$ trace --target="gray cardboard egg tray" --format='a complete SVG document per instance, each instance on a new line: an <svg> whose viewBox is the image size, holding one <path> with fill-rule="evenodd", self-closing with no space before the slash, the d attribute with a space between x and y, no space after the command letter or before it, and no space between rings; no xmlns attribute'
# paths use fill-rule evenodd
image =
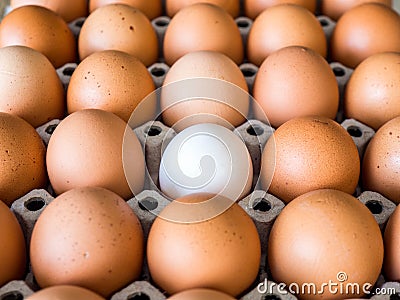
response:
<svg viewBox="0 0 400 300"><path fill-rule="evenodd" d="M127 202L134 211L140 220L143 228L145 239L156 216L170 201L160 193L153 182L158 182L158 172L162 151L162 144L169 141L175 136L175 132L159 121L151 121L139 127L134 130L145 150L147 169L145 189ZM270 230L274 221L284 207L284 203L274 196L253 185L253 191L238 203L249 215L253 220L257 228L262 245L262 259L257 280L242 296L240 300L287 299L298 299L293 295L280 293L274 285L267 294L260 294L257 289L258 284L264 282L264 278L270 278L267 262L267 242ZM33 190L14 202L11 208L21 225L28 246L34 225L41 213L54 198L51 185L47 190L43 189ZM250 153L254 169L254 184L257 180L261 161L261 151L268 139L274 131L272 127L257 120L250 119L233 131L242 138ZM110 300L161 300L166 299L166 295L153 284L145 261L140 279L130 284L112 296ZM364 191L358 186L355 196L370 209L382 230L396 206L393 202L376 192ZM353 119L344 119L341 100L339 112L336 119L348 132L352 137L362 158L366 146L375 133L373 129ZM12 281L0 288L0 300L22 300L39 288L30 269L24 280L18 280ZM342 100L344 88L353 70L333 61L331 67L336 75ZM160 56L159 61L148 68L157 87L161 86L169 68ZM171 18L162 16L153 20L152 24L157 32L161 51L164 34ZM251 92L258 68L251 63L245 62L240 66ZM56 70L66 90L72 74L77 66L77 63L69 63ZM36 129L46 145L60 120L53 120ZM238 17L236 20L245 44L252 21L245 17ZM400 298L400 283L394 282L386 282L381 274L375 287L386 288L391 288L396 291L396 295ZM328 39L332 33L335 23L326 16L318 16ZM77 37L85 18L80 18L68 24ZM372 299L395 299L388 295L372 296ZM268 285L274 284L269 279Z"/></svg>

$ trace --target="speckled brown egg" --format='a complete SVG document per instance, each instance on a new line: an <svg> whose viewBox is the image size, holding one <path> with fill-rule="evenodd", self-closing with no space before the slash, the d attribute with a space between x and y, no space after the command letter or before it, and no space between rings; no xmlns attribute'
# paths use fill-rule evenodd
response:
<svg viewBox="0 0 400 300"><path fill-rule="evenodd" d="M282 4L290 3L302 6L309 10L311 13L315 12L317 5L317 0L244 0L244 11L246 16L252 19L254 19L267 8L277 5Z"/></svg>
<svg viewBox="0 0 400 300"><path fill-rule="evenodd" d="M359 64L352 74L346 86L344 101L345 114L349 118L354 118L376 130L386 122L395 117L400 116L400 53L389 52L375 54L369 57Z"/></svg>
<svg viewBox="0 0 400 300"><path fill-rule="evenodd" d="M132 129L125 132L127 125L124 121L112 113L96 109L86 109L75 112L64 119L54 131L48 145L46 159L49 178L54 191L58 194L77 187L94 186L104 187L116 193L125 199L129 199L132 195L140 192L143 188L145 167L144 156L140 143ZM129 163L130 169L124 170L122 156L123 143L127 143L124 149L129 152L124 154L130 159ZM129 185L125 175L125 171L130 178Z"/></svg>
<svg viewBox="0 0 400 300"><path fill-rule="evenodd" d="M4 202L0 201L0 266L1 264L0 273L0 286L4 285L10 281L23 279L26 267L26 248L24 236L21 228L15 216Z"/></svg>
<svg viewBox="0 0 400 300"><path fill-rule="evenodd" d="M279 214L272 227L268 242L268 261L272 275L272 280L290 285L292 289L300 299L344 299L358 297L370 292L380 273L383 260L383 243L380 229L374 217L365 205L349 194L336 190L325 189L310 192L300 196L288 204ZM309 285L314 283L314 288Z"/></svg>
<svg viewBox="0 0 400 300"><path fill-rule="evenodd" d="M183 8L192 4L201 2L206 3L210 3L221 7L227 11L231 16L235 18L239 15L240 5L240 1L236 0L166 0L165 2L166 8L166 12L168 16L173 17L177 12Z"/></svg>
<svg viewBox="0 0 400 300"><path fill-rule="evenodd" d="M335 75L327 62L321 55L310 49L297 46L289 46L276 51L266 58L256 75L253 91L253 96L259 105L272 126L278 127L285 122L295 117L314 115L324 116L333 119L337 114L339 103L339 90ZM257 107L256 111L256 115L261 114ZM262 119L261 115L258 119Z"/></svg>
<svg viewBox="0 0 400 300"><path fill-rule="evenodd" d="M162 14L162 0L89 0L89 9L91 13L96 9L102 6L115 3L119 3L128 5L136 8L143 12L150 20L156 18Z"/></svg>
<svg viewBox="0 0 400 300"><path fill-rule="evenodd" d="M307 47L315 51L324 57L327 55L327 44L323 29L315 16L308 10L301 6L293 4L281 4L269 8L265 10L257 17L252 26L249 33L247 45L247 55L250 62L260 66L264 59L269 56L272 52L285 47L294 45Z"/></svg>
<svg viewBox="0 0 400 300"><path fill-rule="evenodd" d="M30 123L33 127L37 127L53 119L63 119L65 106L64 99L64 89L54 67L44 55L30 48L23 46L9 46L0 49L0 111L10 113L18 116Z"/></svg>
<svg viewBox="0 0 400 300"><path fill-rule="evenodd" d="M70 299L79 300L104 300L106 299L93 292L87 289L81 287L70 285L58 285L56 286L52 286L38 291L25 299L28 300L47 300L51 299L64 300L72 300Z"/></svg>
<svg viewBox="0 0 400 300"><path fill-rule="evenodd" d="M392 281L400 281L400 258L398 254L400 249L400 209L398 205L393 213L390 217L385 229L384 236L384 247L385 251L384 260L384 274L386 279Z"/></svg>
<svg viewBox="0 0 400 300"><path fill-rule="evenodd" d="M94 53L82 61L72 75L68 88L67 97L68 114L69 113L88 108L97 108L112 112L127 122L135 109L142 100L149 94L153 92L155 88L153 80L145 65L137 58L124 52L112 50L107 50ZM155 114L156 108L154 103L147 113L148 115L146 122Z"/></svg>
<svg viewBox="0 0 400 300"><path fill-rule="evenodd" d="M42 6L34 6L28 5L15 9L5 16L0 25L0 47L15 45L23 45L34 49L44 54L52 63L56 68L60 67L66 63L76 61L76 43L73 35L66 22L58 15L54 12Z"/></svg>
<svg viewBox="0 0 400 300"><path fill-rule="evenodd" d="M400 17L397 12L385 5L378 3L365 3L352 8L345 13L338 21L332 35L330 43L332 60L340 62L349 67L354 68L361 62L368 57L374 54L387 51L400 52Z"/></svg>
<svg viewBox="0 0 400 300"><path fill-rule="evenodd" d="M221 300L234 300L234 298L229 295L226 294L216 290L201 288L197 288L199 289L192 289L181 292L174 295L168 298L168 300L202 300L206 299Z"/></svg>
<svg viewBox="0 0 400 300"><path fill-rule="evenodd" d="M362 180L364 189L379 192L397 204L400 203L400 117L396 117L383 125L376 133L368 145L364 155L362 167Z"/></svg>
<svg viewBox="0 0 400 300"><path fill-rule="evenodd" d="M275 195L287 203L296 197L313 190L325 188L330 188L340 190L350 194L354 192L359 179L360 169L360 160L356 145L351 137L344 128L334 121L328 118L314 116L316 117L301 117L292 119L283 124L274 132L273 137L268 140L262 154L262 161L261 180L263 188Z"/></svg>
<svg viewBox="0 0 400 300"><path fill-rule="evenodd" d="M155 283L169 294L174 294L191 288L209 288L221 291L234 296L238 295L249 287L257 277L261 253L259 236L252 220L242 208L231 200L220 195L200 194L193 194L175 200L168 205L155 220L150 230L147 245L147 256L150 273Z"/></svg>
<svg viewBox="0 0 400 300"><path fill-rule="evenodd" d="M31 125L19 117L9 114L0 112L0 167L1 171L0 176L0 199L10 206L13 201L24 195L33 189L44 188L47 182L47 177L45 163L45 147L39 135Z"/></svg>
<svg viewBox="0 0 400 300"><path fill-rule="evenodd" d="M110 4L100 7L91 13L82 26L78 41L78 48L81 61L92 53L104 50L117 50L129 53L142 61L147 67L156 61L158 56L158 43L155 31L146 15L138 9L125 4Z"/></svg>
<svg viewBox="0 0 400 300"><path fill-rule="evenodd" d="M190 52L206 50L221 52L231 58L236 64L240 64L243 59L243 47L240 32L233 18L221 7L208 3L197 3L188 6L180 10L172 19L165 33L163 48L164 50L164 57L167 64L171 65L181 57Z"/></svg>
<svg viewBox="0 0 400 300"><path fill-rule="evenodd" d="M43 288L56 285L77 285L91 290L105 297L118 290L138 278L141 272L144 245L142 227L134 212L124 200L116 194L103 188L86 187L71 190L55 198L43 211L33 229L30 247L30 257L33 273L39 286Z"/></svg>

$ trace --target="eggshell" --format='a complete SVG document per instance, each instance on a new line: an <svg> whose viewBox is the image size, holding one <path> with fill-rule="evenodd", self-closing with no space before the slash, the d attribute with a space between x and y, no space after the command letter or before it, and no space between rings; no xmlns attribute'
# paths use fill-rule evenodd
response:
<svg viewBox="0 0 400 300"><path fill-rule="evenodd" d="M334 121L328 118L314 116L316 117L301 117L292 119L283 124L273 134L274 139L268 139L262 155L262 167L260 176L263 187L282 200L287 203L296 197L313 190L325 188L337 189L352 194L355 190L359 179L360 169L360 160L356 145L351 137L344 128Z"/></svg>
<svg viewBox="0 0 400 300"><path fill-rule="evenodd" d="M139 141L133 131L127 131L125 135L126 123L121 119L112 113L96 109L86 109L74 113L65 118L54 131L48 145L46 161L50 181L55 192L59 194L74 188L89 186L97 186L106 188L116 193L125 199L129 199L133 193L137 194L143 189L145 168L144 155ZM125 155L132 160L124 165L133 170L126 170L131 175L129 187L124 171L122 159L122 146L124 142L131 145L124 148L129 152Z"/></svg>
<svg viewBox="0 0 400 300"><path fill-rule="evenodd" d="M64 115L64 90L60 80L53 66L47 58L42 54L30 48L22 46L9 46L0 49L0 111L10 113L18 116L30 123L33 127L37 127L53 119L61 119Z"/></svg>
<svg viewBox="0 0 400 300"><path fill-rule="evenodd" d="M335 75L326 60L316 52L307 48L296 46L289 46L276 51L266 58L256 75L253 91L253 95L265 114L272 126L278 127L285 122L295 117L314 115L324 116L333 119L337 114L339 103L339 90ZM255 108L256 114L260 113ZM262 119L262 115L257 118Z"/></svg>
<svg viewBox="0 0 400 300"><path fill-rule="evenodd" d="M11 0L10 3L11 8L14 9L26 5L36 5L45 7L55 12L61 16L66 22L70 22L78 18L82 17L86 17L88 13L88 5L87 0L74 0L70 1L60 0L54 0L50 1L46 0Z"/></svg>
<svg viewBox="0 0 400 300"><path fill-rule="evenodd" d="M224 293L217 291L209 289L202 289L198 288L200 289L193 289L184 291L176 294L171 297L168 298L168 300L202 300L206 299L221 300L232 300L236 299Z"/></svg>
<svg viewBox="0 0 400 300"><path fill-rule="evenodd" d="M211 288L236 296L249 287L256 278L259 266L261 253L259 237L255 225L249 216L240 206L229 199L219 195L215 196L208 194L193 194L173 201L169 204L154 221L149 233L147 248L147 255L150 273L155 283L168 293L172 294L194 288ZM225 206L226 210L221 213L220 206ZM180 216L186 219L184 223L179 221ZM204 216L209 216L206 220L200 221Z"/></svg>
<svg viewBox="0 0 400 300"><path fill-rule="evenodd" d="M104 300L106 299L89 290L81 287L69 285L57 285L59 286L54 286L43 289L36 292L25 300L47 300L51 299L64 300L72 300L70 299L79 300Z"/></svg>
<svg viewBox="0 0 400 300"><path fill-rule="evenodd" d="M164 57L167 64L171 65L181 57L190 52L204 50L208 50L220 52L231 58L236 64L240 64L243 59L243 47L240 32L233 18L222 8L209 3L195 3L180 10L172 19L165 33L163 48L164 50Z"/></svg>
<svg viewBox="0 0 400 300"><path fill-rule="evenodd" d="M341 63L349 67L354 68L361 62L368 57L376 53L392 51L395 52L400 52L400 16L388 6L378 3L365 3L352 8L345 13L338 21L332 35L330 43L332 59Z"/></svg>
<svg viewBox="0 0 400 300"><path fill-rule="evenodd" d="M345 114L349 118L354 118L376 130L385 123L391 119L400 116L400 53L388 52L372 55L359 64L352 74L346 86L344 101Z"/></svg>
<svg viewBox="0 0 400 300"><path fill-rule="evenodd" d="M167 74L163 84L164 88L161 94L161 106L163 121L165 124L171 127L175 125L177 130L181 130L184 128L197 123L212 122L210 115L214 115L223 119L222 126L225 120L232 126L236 127L244 122L249 110L248 91L247 85L243 74L239 68L230 58L223 54L212 51L198 51L186 54L179 59L172 65ZM200 78L213 78L226 81L229 86L225 90L225 96L221 97L220 93L223 86L222 82L217 84L220 88L213 90L208 83L208 91L221 101L214 101L205 97L199 99L200 93L195 97L182 100L179 96L184 85L184 82L178 83L169 87L165 87L172 83L181 81L199 77L198 84L200 87L203 82ZM232 96L228 94L229 90L233 90L234 94ZM237 90L231 89L233 85L237 86ZM202 113L203 117L198 116Z"/></svg>
<svg viewBox="0 0 400 300"><path fill-rule="evenodd" d="M384 274L386 279L392 281L400 281L400 258L398 254L400 247L400 210L398 206L390 217L385 229L384 236L384 247L385 251L384 260Z"/></svg>
<svg viewBox="0 0 400 300"><path fill-rule="evenodd" d="M38 219L33 230L30 247L30 259L34 276L41 288L57 285L77 285L91 290L105 297L107 297L139 277L141 271L143 256L143 234L140 222L127 203L116 194L103 188L91 187L74 189L64 193L56 198L47 206Z"/></svg>
<svg viewBox="0 0 400 300"><path fill-rule="evenodd" d="M268 244L268 259L273 281L282 282L288 285L295 283L300 287L299 299L339 299L355 297L360 297L364 294L362 287L371 289L379 276L383 260L383 245L382 236L378 225L370 211L359 200L348 194L335 190L317 190L305 194L295 199L286 206L277 217L270 233ZM302 284L314 284L316 288L312 293L307 292L307 288L301 292ZM336 293L328 288L329 281L335 284ZM348 284L358 285L359 293Z"/></svg>
<svg viewBox="0 0 400 300"><path fill-rule="evenodd" d="M144 64L138 59L133 56L123 52L112 50L107 50L94 53L82 61L72 75L68 88L67 101L68 112L70 113L87 108L96 108L105 110L115 114L127 122L137 106L146 96L154 91L155 87L151 76ZM156 107L154 103L147 113L149 121L154 114L155 116Z"/></svg>
<svg viewBox="0 0 400 300"><path fill-rule="evenodd" d="M264 59L269 56L272 52L285 47L294 45L307 47L315 51L324 57L327 55L327 44L323 30L317 18L309 11L305 8L301 6L293 4L281 4L269 8L263 11L255 20L250 30L247 45L247 55L250 62L260 66Z"/></svg>
<svg viewBox="0 0 400 300"><path fill-rule="evenodd" d="M76 61L76 50L75 39L66 22L54 12L42 6L29 6L23 6L13 10L8 14L4 18L0 24L0 47L15 45L23 45L34 49L44 54L51 61L56 69L67 63Z"/></svg>
<svg viewBox="0 0 400 300"><path fill-rule="evenodd" d="M231 16L235 18L239 15L240 5L240 1L236 0L166 0L165 2L167 15L171 17L173 17L177 12L183 8L192 4L201 2L206 3L210 3L221 7L227 11Z"/></svg>
<svg viewBox="0 0 400 300"><path fill-rule="evenodd" d="M31 125L19 117L6 113L0 112L0 167L1 171L0 176L0 199L10 206L12 202L33 189L42 188L46 185L47 179L45 163L45 147L39 135Z"/></svg>
<svg viewBox="0 0 400 300"><path fill-rule="evenodd" d="M147 67L156 61L158 56L158 43L156 34L148 18L139 9L123 4L110 4L100 7L91 13L82 26L79 37L78 44L79 55L81 60L93 53L104 50L117 50L129 53L142 61Z"/></svg>
<svg viewBox="0 0 400 300"><path fill-rule="evenodd" d="M376 133L368 145L364 155L362 167L362 180L364 189L379 192L397 204L400 203L400 121L400 117L396 117L383 125Z"/></svg>
<svg viewBox="0 0 400 300"><path fill-rule="evenodd" d="M154 19L162 14L162 0L89 0L89 9L91 13L96 9L103 6L110 4L119 3L128 5L136 8L143 12L149 19Z"/></svg>
<svg viewBox="0 0 400 300"><path fill-rule="evenodd" d="M307 9L312 13L314 13L316 9L317 5L317 0L244 0L244 12L247 17L254 19L267 8L277 5L282 4L290 3L302 6Z"/></svg>
<svg viewBox="0 0 400 300"><path fill-rule="evenodd" d="M1 264L0 273L0 286L4 285L10 281L22 279L24 275L26 267L26 248L24 236L20 226L15 216L4 202L0 201L0 266Z"/></svg>

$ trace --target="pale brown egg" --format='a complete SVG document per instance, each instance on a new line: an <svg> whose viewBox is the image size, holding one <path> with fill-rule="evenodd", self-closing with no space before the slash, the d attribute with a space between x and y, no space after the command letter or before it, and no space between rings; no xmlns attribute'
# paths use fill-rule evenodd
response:
<svg viewBox="0 0 400 300"><path fill-rule="evenodd" d="M32 295L25 299L28 300L48 300L52 299L63 300L104 300L106 299L93 292L87 289L81 287L70 285L56 285L58 286L53 286L37 291Z"/></svg>
<svg viewBox="0 0 400 300"><path fill-rule="evenodd" d="M353 118L377 130L381 126L388 121L400 115L400 53L389 52L375 54L369 57L359 64L352 74L349 81L346 85L344 101L344 105L345 113L348 118Z"/></svg>
<svg viewBox="0 0 400 300"><path fill-rule="evenodd" d="M45 147L39 135L31 125L19 117L6 113L0 112L0 167L1 171L0 176L0 200L10 206L15 200L24 195L33 189L44 188L47 182L47 177L45 163Z"/></svg>
<svg viewBox="0 0 400 300"><path fill-rule="evenodd" d="M155 220L150 230L147 245L147 257L151 276L155 283L169 294L174 294L191 288L209 288L221 291L236 297L249 287L256 278L260 262L261 249L259 237L255 225L247 213L237 204L231 200L220 195L200 194L193 194L175 200L168 205Z"/></svg>
<svg viewBox="0 0 400 300"><path fill-rule="evenodd" d="M61 82L54 67L44 55L30 48L23 46L9 46L0 49L0 111L10 113L18 116L30 123L33 127L37 127L53 119L59 119L63 118L65 109L64 90Z"/></svg>
<svg viewBox="0 0 400 300"><path fill-rule="evenodd" d="M224 126L226 122L235 127L244 122L249 110L248 91L247 85L243 74L237 65L228 57L224 54L212 51L195 51L187 54L183 56L171 66L165 78L161 95L161 106L163 121L167 126L174 126L179 131L191 125L209 122L220 123ZM201 87L202 82L202 78L216 79L226 81L226 87L224 95L220 93L224 86L223 82L217 83L217 87L214 91L211 85L207 83L210 96L214 95L214 98L221 101L215 101L205 98L199 98L201 94L193 94L194 98L189 98L184 101L181 95L182 91L185 87L184 80L198 78L197 86ZM193 91L189 82L186 89ZM219 119L213 119L214 115Z"/></svg>
<svg viewBox="0 0 400 300"><path fill-rule="evenodd" d="M106 189L95 187L87 187L74 189L64 193L53 200L43 211L33 229L30 247L30 259L33 273L39 286L43 288L56 285L76 285L86 288L106 297L138 278L141 272L144 246L143 233L139 220L130 207L120 196Z"/></svg>
<svg viewBox="0 0 400 300"><path fill-rule="evenodd" d="M290 3L302 6L309 10L312 14L315 12L317 5L317 0L244 0L244 11L246 16L252 19L254 19L261 13L266 9L272 6L283 4Z"/></svg>
<svg viewBox="0 0 400 300"><path fill-rule="evenodd" d="M114 113L127 123L132 113L141 101L149 94L153 92L155 88L153 80L149 72L145 66L140 60L133 56L124 52L112 50L107 50L94 53L83 60L72 74L67 93L67 101L68 113L72 113L76 111L88 108L93 108L102 109ZM147 122L155 113L156 109L155 104L146 112L142 112L148 114Z"/></svg>
<svg viewBox="0 0 400 300"><path fill-rule="evenodd" d="M365 3L352 8L345 13L338 21L333 32L330 43L332 60L337 61L353 69L366 58L376 53L393 51L394 52L400 52L400 17L397 12L385 5L378 3Z"/></svg>
<svg viewBox="0 0 400 300"><path fill-rule="evenodd" d="M296 197L313 190L325 188L330 188L340 190L350 194L354 193L359 179L360 169L360 161L357 148L353 140L346 130L333 120L323 117L302 117L291 119L279 127L273 134L273 139L268 140L262 154L262 168L260 176L263 188L275 195L282 200L287 203Z"/></svg>
<svg viewBox="0 0 400 300"><path fill-rule="evenodd" d="M327 62L321 55L310 49L298 46L289 46L276 51L266 58L257 73L252 94L272 126L277 127L289 120L295 117L314 115L318 115L334 119L337 113L339 104L339 90L335 75ZM261 112L255 109L256 115L260 115ZM258 119L262 119L261 115Z"/></svg>
<svg viewBox="0 0 400 300"><path fill-rule="evenodd" d="M400 203L400 121L400 117L396 117L386 123L377 131L367 147L364 155L362 167L362 181L364 189L379 192L397 204Z"/></svg>
<svg viewBox="0 0 400 300"><path fill-rule="evenodd" d="M380 273L383 260L383 242L380 229L374 217L365 205L349 194L335 190L324 189L310 192L300 196L288 204L279 214L272 227L268 242L268 261L272 275L272 280L283 283L292 288L300 299L340 299L356 297L360 297L371 291Z"/></svg>
<svg viewBox="0 0 400 300"><path fill-rule="evenodd" d="M70 22L78 18L82 17L86 17L88 13L88 7L87 0L71 0L67 1L63 0L54 0L50 1L46 0L11 0L10 5L12 9L19 8L17 7L28 5L36 5L45 7L55 12L61 16L66 22Z"/></svg>
<svg viewBox="0 0 400 300"><path fill-rule="evenodd" d="M21 280L25 274L26 264L26 248L24 236L21 228L15 216L4 202L0 200L0 243L1 247L0 256L0 286L4 285L10 281L15 280Z"/></svg>
<svg viewBox="0 0 400 300"><path fill-rule="evenodd" d="M15 45L23 45L34 49L44 54L51 61L56 69L67 63L76 61L76 43L73 34L64 20L54 12L42 6L29 6L23 6L13 10L8 14L4 18L0 24L0 47Z"/></svg>
<svg viewBox="0 0 400 300"><path fill-rule="evenodd" d="M240 1L238 0L166 0L165 2L166 8L166 12L169 17L173 17L177 12L183 8L192 4L201 2L206 3L210 3L221 7L227 11L231 16L235 18L239 15L240 7Z"/></svg>
<svg viewBox="0 0 400 300"><path fill-rule="evenodd" d="M392 0L322 0L321 3L321 13L336 21L337 20L347 11L356 6L364 3L371 2L381 3L390 7L392 6Z"/></svg>
<svg viewBox="0 0 400 300"><path fill-rule="evenodd" d="M385 229L384 236L384 248L385 252L384 259L384 274L386 279L392 281L400 281L400 258L398 254L400 247L400 209L398 205L393 213L390 217Z"/></svg>
<svg viewBox="0 0 400 300"><path fill-rule="evenodd" d="M168 298L168 300L203 300L207 299L218 300L235 300L235 298L231 297L231 296L216 290L201 288L197 288L199 289L192 289L181 292L174 295Z"/></svg>
<svg viewBox="0 0 400 300"><path fill-rule="evenodd" d="M145 166L143 150L138 139L133 131L129 130L125 133L127 125L124 121L112 113L96 109L86 109L75 112L64 119L56 128L48 144L46 161L50 181L54 191L58 194L77 187L94 186L104 187L118 194L125 199L129 199L132 195L140 192L143 188L144 182ZM124 153L132 160L128 165L134 169L134 174L130 174L130 187L128 184L123 166L122 155L123 142L129 144L124 149L130 153Z"/></svg>
<svg viewBox="0 0 400 300"><path fill-rule="evenodd" d="M322 28L316 17L309 11L305 8L301 6L293 4L281 4L269 8L265 10L257 17L252 26L249 33L247 45L247 53L249 61L254 64L259 65L273 52L282 48L295 45L310 48L326 58L327 50L327 42Z"/></svg>
<svg viewBox="0 0 400 300"><path fill-rule="evenodd" d="M82 60L94 52L105 50L117 50L129 53L142 61L147 67L156 61L158 56L158 43L156 33L146 15L136 8L123 4L110 4L100 7L91 13L84 23L81 29L78 41L78 47L80 59Z"/></svg>
<svg viewBox="0 0 400 300"><path fill-rule="evenodd" d="M240 32L232 16L222 8L209 3L197 3L188 6L180 10L172 19L165 33L164 42L164 57L167 64L171 65L181 57L190 52L204 50L208 50L220 52L231 58L236 64L240 64L243 59L243 47Z"/></svg>
<svg viewBox="0 0 400 300"><path fill-rule="evenodd" d="M143 12L150 20L154 19L162 14L162 0L89 0L89 8L90 12L92 12L99 7L104 6L109 4L118 3L125 4L136 8Z"/></svg>

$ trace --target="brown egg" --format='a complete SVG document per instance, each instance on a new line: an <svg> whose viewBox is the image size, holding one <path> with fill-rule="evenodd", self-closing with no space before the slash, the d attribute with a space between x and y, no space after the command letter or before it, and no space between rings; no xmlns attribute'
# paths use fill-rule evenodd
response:
<svg viewBox="0 0 400 300"><path fill-rule="evenodd" d="M276 51L266 58L256 75L253 91L253 95L265 114L272 126L278 127L285 122L295 117L314 115L324 116L333 119L337 114L339 103L339 90L335 75L327 62L321 55L310 49L298 46L289 46ZM260 112L255 108L256 114L259 116ZM258 118L263 119L260 115Z"/></svg>
<svg viewBox="0 0 400 300"><path fill-rule="evenodd" d="M96 108L105 110L115 114L127 122L137 105L149 94L153 92L155 88L153 80L147 69L141 61L133 56L123 52L112 50L107 50L94 53L83 60L78 66L72 75L68 88L67 101L68 112L70 113L87 108ZM153 107L148 113L148 120L155 114L156 108L154 103Z"/></svg>
<svg viewBox="0 0 400 300"><path fill-rule="evenodd" d="M393 213L390 217L385 229L384 236L384 247L385 251L384 260L384 272L385 278L389 281L400 281L400 258L398 254L400 247L400 209L398 205Z"/></svg>
<svg viewBox="0 0 400 300"><path fill-rule="evenodd" d="M79 37L78 46L80 59L82 60L94 52L105 50L117 50L126 52L140 59L147 67L156 61L158 56L158 43L156 34L149 20L144 13L133 7L123 4L110 4L99 8L92 12L83 24Z"/></svg>
<svg viewBox="0 0 400 300"><path fill-rule="evenodd" d="M0 49L0 111L10 113L18 116L24 119L33 126L37 127L53 119L61 119L64 115L64 90L60 80L53 66L50 62L43 54L25 46L9 46Z"/></svg>
<svg viewBox="0 0 400 300"><path fill-rule="evenodd" d="M247 85L243 74L237 65L228 57L224 54L212 51L196 51L185 55L172 65L166 76L163 84L164 88L161 94L161 107L163 120L165 124L174 128L179 131L191 125L209 122L217 123L224 126L226 121L231 126L237 126L244 122L249 110L248 91ZM222 101L220 102L214 101L206 98L200 99L198 97L202 94L193 94L196 98L188 98L183 102L181 98L182 89L185 89L185 79L192 79L197 78L199 87L203 82L201 78L213 78L226 81L228 85L224 91L228 96L224 97L218 97L220 92L224 86L223 82L216 83L216 90L214 91L209 83L207 84L209 93ZM193 91L189 82L186 89ZM230 92L234 92L234 96L229 96ZM229 88L237 86L237 90ZM213 119L214 115L221 119Z"/></svg>
<svg viewBox="0 0 400 300"><path fill-rule="evenodd" d="M144 155L139 141L133 131L125 132L127 124L121 119L112 113L96 109L86 109L74 113L65 118L54 131L48 145L46 161L50 181L54 190L58 194L77 187L94 186L104 187L118 194L125 199L129 199L133 194L137 194L143 189L145 169L144 162ZM133 172L128 170L124 171L122 157L122 143L129 143L130 147L126 146L124 150L130 152L125 154L132 160L128 165L134 167L134 174L129 173L131 186L129 186L124 172Z"/></svg>
<svg viewBox="0 0 400 300"><path fill-rule="evenodd" d="M347 11L356 6L364 3L371 2L381 3L386 5L390 7L392 6L392 0L322 0L321 3L321 10L322 14L327 16L333 20L337 20Z"/></svg>
<svg viewBox="0 0 400 300"><path fill-rule="evenodd" d="M389 198L389 199L398 204L400 203L400 121L400 117L396 117L383 125L376 133L368 145L364 155L362 167L362 179L364 189L378 192Z"/></svg>
<svg viewBox="0 0 400 300"><path fill-rule="evenodd" d="M266 9L272 6L289 3L295 4L303 7L307 9L312 13L314 13L316 9L317 4L317 0L244 0L244 11L246 16L252 19L254 19L262 12Z"/></svg>
<svg viewBox="0 0 400 300"><path fill-rule="evenodd" d="M124 200L116 194L103 188L88 187L71 190L57 197L43 211L33 229L30 247L30 257L33 273L39 286L43 288L56 285L77 285L91 290L105 297L118 290L138 278L141 272L144 246L142 227L134 212Z"/></svg>
<svg viewBox="0 0 400 300"><path fill-rule="evenodd" d="M12 9L23 6L28 5L36 5L45 7L55 12L61 16L66 22L70 22L78 18L87 16L88 10L87 0L74 0L70 1L60 0L54 0L50 1L46 0L11 0L10 5Z"/></svg>
<svg viewBox="0 0 400 300"><path fill-rule="evenodd" d="M197 288L199 289L193 289L184 291L176 294L171 297L168 298L168 300L203 300L207 299L218 300L235 300L235 298L231 297L231 296L221 292L215 290L207 289L202 288L204 289Z"/></svg>
<svg viewBox="0 0 400 300"><path fill-rule="evenodd" d="M395 52L400 52L400 17L397 12L385 5L377 3L367 3L354 7L345 13L338 21L332 35L330 44L332 59L341 63L349 67L354 68L361 62L368 57L376 53L392 51Z"/></svg>
<svg viewBox="0 0 400 300"><path fill-rule="evenodd" d="M164 42L164 57L167 64L171 65L181 57L190 52L204 50L208 50L220 52L231 58L236 64L240 64L243 59L243 47L240 32L232 16L222 8L209 3L197 3L188 6L180 10L172 19L165 33Z"/></svg>
<svg viewBox="0 0 400 300"><path fill-rule="evenodd" d="M104 300L106 299L93 292L87 289L81 287L70 285L57 285L40 290L36 292L32 295L25 299L28 300L47 300L51 299L64 300Z"/></svg>
<svg viewBox="0 0 400 300"><path fill-rule="evenodd" d="M45 147L40 137L31 125L19 117L6 113L0 112L0 167L1 171L0 176L0 199L10 206L13 201L21 197L33 189L42 188L46 185L47 179L45 163Z"/></svg>
<svg viewBox="0 0 400 300"><path fill-rule="evenodd" d="M6 15L0 24L0 47L15 45L23 45L34 49L46 55L53 65L57 68L69 62L74 62L76 59L76 50L75 39L66 22L54 12L42 6L25 6L15 9Z"/></svg>
<svg viewBox="0 0 400 300"><path fill-rule="evenodd" d="M221 7L227 11L231 16L235 18L239 15L240 5L240 1L236 0L166 0L165 2L166 8L166 12L168 16L173 17L178 11L187 6L192 5L192 4L201 2L206 3L210 3Z"/></svg>
<svg viewBox="0 0 400 300"><path fill-rule="evenodd" d="M269 8L265 10L257 17L252 26L249 33L247 45L247 51L249 62L260 66L264 59L269 56L272 52L285 47L294 45L307 47L317 52L324 57L327 55L327 44L323 30L317 18L309 11L305 8L298 5L290 4L281 4Z"/></svg>
<svg viewBox="0 0 400 300"><path fill-rule="evenodd" d="M89 9L91 13L96 9L103 6L110 4L119 3L128 5L136 8L143 12L150 20L156 18L162 14L162 0L89 0Z"/></svg>
<svg viewBox="0 0 400 300"><path fill-rule="evenodd" d="M333 120L323 117L303 117L292 119L279 127L273 134L273 138L268 140L262 155L261 181L264 188L287 203L296 197L313 190L325 188L337 189L352 194L355 190L359 179L360 169L360 160L356 145L346 130Z"/></svg>
<svg viewBox="0 0 400 300"><path fill-rule="evenodd" d="M383 243L380 229L371 212L359 200L348 194L335 190L317 190L305 194L295 199L286 206L278 216L272 228L268 242L268 261L272 275L272 279L276 282L281 282L288 285L292 284L293 291L296 291L296 284L299 288L298 295L299 299L341 299L355 297L360 297L364 294L363 290L369 291L375 283L380 273L383 260Z"/></svg>
<svg viewBox="0 0 400 300"><path fill-rule="evenodd" d="M172 294L194 288L209 288L222 291L235 297L249 287L256 278L260 262L261 249L259 237L255 225L247 213L237 204L231 200L220 195L200 194L194 194L177 199L168 205L155 220L149 232L147 248L147 257L151 276L155 283L168 293Z"/></svg>
<svg viewBox="0 0 400 300"><path fill-rule="evenodd" d="M10 281L22 279L25 273L26 265L26 248L24 236L21 228L15 216L4 202L0 201L0 243L1 247L0 256L0 286L4 285Z"/></svg>
<svg viewBox="0 0 400 300"><path fill-rule="evenodd" d="M345 114L349 118L354 118L376 130L386 122L395 117L400 116L400 53L390 52L374 54L359 64L352 74L346 86L344 101Z"/></svg>

